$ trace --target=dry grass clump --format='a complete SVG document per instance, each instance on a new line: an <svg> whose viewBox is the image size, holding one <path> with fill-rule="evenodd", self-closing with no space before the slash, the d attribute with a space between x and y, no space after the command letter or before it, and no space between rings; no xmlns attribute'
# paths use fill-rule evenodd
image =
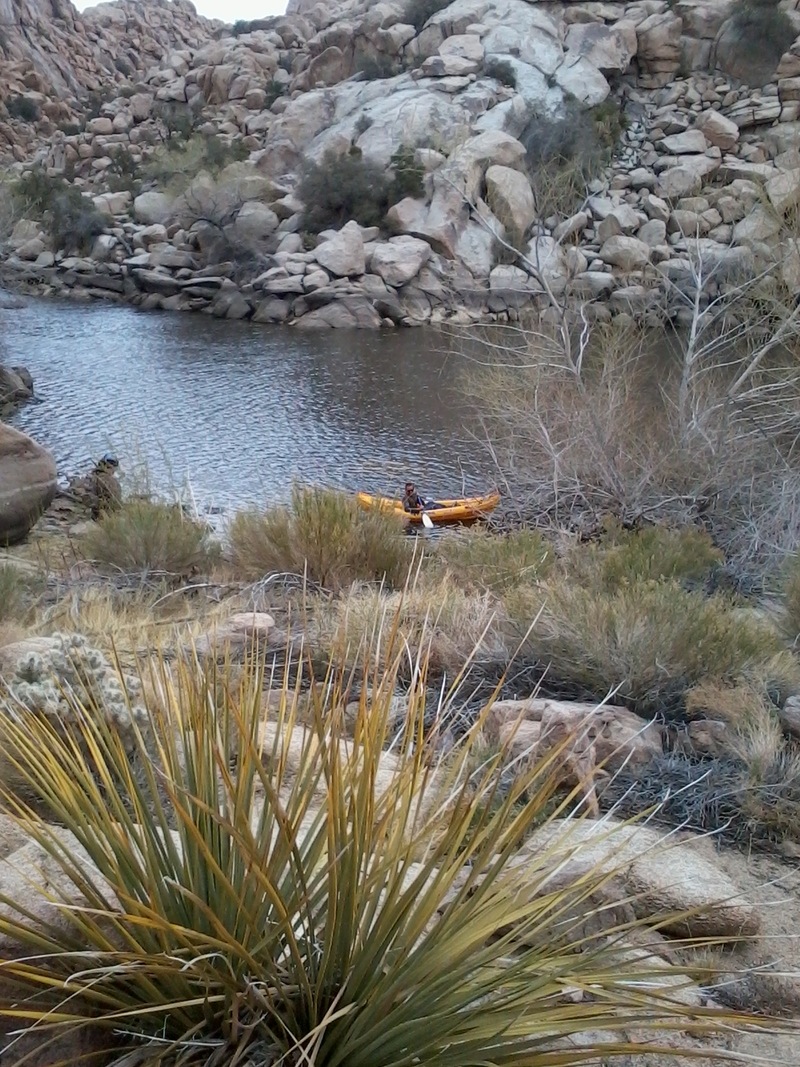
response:
<svg viewBox="0 0 800 1067"><path fill-rule="evenodd" d="M786 670L788 665L778 658L782 650L779 635L762 620L734 610L727 600L686 590L674 582L636 581L611 592L557 579L526 589L519 589L506 597L505 604L514 636L524 640L522 656L550 666L549 676L600 697L613 690L645 711L666 710L670 699L679 698L686 688L708 678L732 680L765 671L770 664L776 670Z"/></svg>
<svg viewBox="0 0 800 1067"><path fill-rule="evenodd" d="M413 556L413 546L403 535L402 522L395 517L377 511L363 512L352 497L334 490L297 486L293 488L290 507L277 507L264 512L243 512L236 515L230 526L229 539L233 567L246 579L255 580L274 573L299 574L331 591L340 591L356 581L384 582L391 587L401 587L407 579Z"/></svg>
<svg viewBox="0 0 800 1067"><path fill-rule="evenodd" d="M499 759L467 773L480 722L444 761L416 742L425 713L423 686L410 698L407 737L388 753L391 698L402 650L383 668L367 649L362 670L373 679L373 699L362 702L351 741L344 737L342 703L300 729L288 699L265 721L261 703L265 678L254 668L230 686L187 667L175 675L159 664L170 712L149 708L159 742L154 758L141 735L137 743L145 775L136 777L119 734L76 702L74 743L42 718L8 722L20 772L49 807L51 826L12 793L5 798L48 863L48 884L32 879L24 903L3 896L4 976L15 987L0 1013L17 1032L6 1045L7 1056L45 1049L49 1040L99 1027L120 1056L131 1050L141 1064L314 1063L338 1067L451 1067L490 1062L499 1066L573 1063L631 1054L641 1048L623 1036L626 1030L699 1034L750 1020L682 1001L688 968L633 954L621 935L641 924L613 915L611 938L588 931L585 919L610 875L578 860L572 878L564 878L564 844L558 838L514 866L517 844L550 801L549 768L539 766L512 782L497 804ZM392 639L393 627L376 635L373 651ZM120 791L102 792L98 780L121 782ZM593 995L575 999L575 990L590 989Z"/></svg>
<svg viewBox="0 0 800 1067"><path fill-rule="evenodd" d="M206 527L187 516L179 506L146 499L133 499L127 501L119 508L102 516L85 537L84 548L87 557L102 567L127 574L134 573L174 577L184 577L207 571L217 555Z"/></svg>
<svg viewBox="0 0 800 1067"><path fill-rule="evenodd" d="M485 590L496 594L519 583L537 580L547 575L552 568L553 550L539 531L523 528L506 533L494 533L476 526L462 531L446 532L434 546L433 563L438 565L458 583L468 588Z"/></svg>
<svg viewBox="0 0 800 1067"><path fill-rule="evenodd" d="M784 570L781 592L781 611L780 620L782 629L788 639L796 644L800 635L800 552L797 552L790 560Z"/></svg>
<svg viewBox="0 0 800 1067"><path fill-rule="evenodd" d="M8 563L0 563L0 622L16 622L21 620L28 612L30 605L30 595L32 583L29 577L23 574L18 567Z"/></svg>
<svg viewBox="0 0 800 1067"><path fill-rule="evenodd" d="M456 675L468 660L480 665L501 668L507 663L512 650L504 637L502 624L504 616L502 604L489 594L470 592L459 587L454 580L447 577L427 585L422 578L401 592L386 594L375 588L354 588L348 596L338 601L320 605L313 621L314 641L328 654L335 654L351 664L360 657L364 647L370 647L380 634L387 632L390 627L396 629L396 639L406 651L409 663L416 663L424 651L431 673ZM383 656L383 650L378 646L377 656Z"/></svg>

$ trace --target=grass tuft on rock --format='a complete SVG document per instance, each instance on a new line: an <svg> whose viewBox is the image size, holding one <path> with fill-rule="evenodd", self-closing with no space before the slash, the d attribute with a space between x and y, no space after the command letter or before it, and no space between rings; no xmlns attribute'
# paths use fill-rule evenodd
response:
<svg viewBox="0 0 800 1067"><path fill-rule="evenodd" d="M342 693L301 728L292 691L267 713L262 707L266 676L253 666L237 681L185 662L173 671L158 661L159 697L148 709L158 741L155 755L140 735L135 743L145 775L133 774L130 749L112 727L75 702L72 737L35 715L4 719L19 772L50 809L45 822L16 793L5 790L6 803L49 867L48 885L32 879L23 902L3 895L4 977L14 988L0 1007L20 1055L65 1033L101 1030L120 1056L131 1050L141 1064L310 1063L332 1067L451 1067L490 1062L500 1067L573 1063L638 1054L642 1046L622 1036L627 1029L652 1032L651 1054L669 1032L698 1035L722 1026L745 1025L747 1018L682 1000L688 968L631 951L624 935L642 924L610 917L612 936L603 937L603 911L593 932L585 917L610 875L588 863L565 868L575 844L554 839L515 865L512 861L529 827L564 814L564 805L551 806L551 764L540 764L499 792L500 755L477 766L471 756L481 723L445 758L420 742L424 716L424 654L420 662L421 685L410 695L405 737L391 747L390 711L403 649L397 644L386 667L373 660L374 649L394 643L391 624L364 651L362 670L373 682L346 737ZM122 783L105 795L97 780Z"/></svg>
<svg viewBox="0 0 800 1067"><path fill-rule="evenodd" d="M290 507L276 507L264 512L241 512L236 515L229 529L230 554L234 568L245 579L256 580L275 573L299 574L329 590L341 591L356 581L384 582L391 587L402 587L408 576L413 557L413 545L404 537L402 523L394 516L375 511L365 513L351 496L334 490L297 486L293 488Z"/></svg>

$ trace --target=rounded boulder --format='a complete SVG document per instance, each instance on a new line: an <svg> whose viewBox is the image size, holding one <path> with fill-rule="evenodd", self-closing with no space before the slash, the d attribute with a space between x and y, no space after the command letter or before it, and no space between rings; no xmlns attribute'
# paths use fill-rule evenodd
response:
<svg viewBox="0 0 800 1067"><path fill-rule="evenodd" d="M25 434L6 425L0 425L0 545L12 544L22 540L53 499L57 489L57 471L54 458L49 452Z"/></svg>

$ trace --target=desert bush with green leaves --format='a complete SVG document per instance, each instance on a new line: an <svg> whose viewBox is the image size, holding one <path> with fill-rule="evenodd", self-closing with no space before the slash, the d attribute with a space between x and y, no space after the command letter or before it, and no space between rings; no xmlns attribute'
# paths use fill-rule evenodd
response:
<svg viewBox="0 0 800 1067"><path fill-rule="evenodd" d="M598 543L576 544L564 559L563 570L574 580L580 580L611 591L639 582L676 581L690 586L701 585L724 561L723 554L713 543L707 532L697 527L670 528L653 524L636 530L627 530L614 520L607 520Z"/></svg>
<svg viewBox="0 0 800 1067"><path fill-rule="evenodd" d="M610 590L557 578L537 585L510 591L504 599L513 635L523 640L522 657L548 667L548 684L561 683L591 697L600 698L612 691L644 713L673 713L681 708L686 690L704 679L732 680L772 675L771 685L797 686L799 667L770 623L738 610L723 596L708 597L671 581L634 581Z"/></svg>
<svg viewBox="0 0 800 1067"><path fill-rule="evenodd" d="M351 738L344 734L342 693L304 727L297 725L295 693L289 692L267 719L261 707L266 677L254 666L228 687L186 663L172 673L163 659L155 665L165 698L150 709L159 740L155 761L140 736L140 761L151 773L137 779L119 734L75 702L73 736L67 739L42 717L7 722L19 772L45 801L51 821L44 821L15 793L4 790L6 803L45 856L62 891L31 883L24 904L4 897L3 934L19 950L2 964L15 993L0 1003L1 1016L41 1052L50 1039L87 1030L104 1033L116 1058L134 1052L138 1063L200 1065L259 1062L377 1067L549 1064L573 1063L638 1054L642 1047L619 1033L652 1031L651 1054L669 1033L701 1035L720 1027L774 1024L681 1000L693 968L631 952L624 935L642 924L611 917L612 937L599 936L584 924L610 874L581 862L574 843L557 835L516 864L512 860L530 827L563 814L573 797L552 807L551 765L541 764L498 792L500 755L473 768L477 728L445 758L415 742L425 714L423 685L410 700L406 738L387 752L398 656L379 670L366 648L363 669L374 681L371 700L361 699ZM570 856L578 861L572 878L553 878ZM119 792L103 793L97 779L122 783ZM591 989L594 995L575 1000L574 989Z"/></svg>
<svg viewBox="0 0 800 1067"><path fill-rule="evenodd" d="M144 498L132 498L113 511L105 513L87 534L83 542L83 549L88 559L100 566L122 573L145 573L180 578L207 571L213 563L218 553L206 527L185 514L180 506Z"/></svg>
<svg viewBox="0 0 800 1067"><path fill-rule="evenodd" d="M275 573L299 574L329 590L339 591L358 581L373 581L393 587L404 586L413 558L413 545L403 535L402 521L393 516L376 511L364 512L352 496L335 490L294 486L290 506L273 508L265 512L251 511L237 513L229 527L230 560L236 572L246 579L256 580Z"/></svg>
<svg viewBox="0 0 800 1067"><path fill-rule="evenodd" d="M539 531L523 528L505 533L496 533L477 526L470 529L446 532L436 543L430 555L431 564L445 570L455 582L466 587L501 594L503 590L544 578L552 568L554 556L553 548Z"/></svg>
<svg viewBox="0 0 800 1067"><path fill-rule="evenodd" d="M228 143L216 136L193 131L185 138L181 127L153 152L141 169L142 177L156 183L168 193L175 196L184 192L201 170L214 177L229 164L247 159L249 152L239 140Z"/></svg>
<svg viewBox="0 0 800 1067"><path fill-rule="evenodd" d="M10 192L22 211L42 220L44 227L49 230L56 249L83 254L89 254L97 236L103 233L108 220L95 207L92 201L62 177L49 175L42 167L36 166L12 184Z"/></svg>
<svg viewBox="0 0 800 1067"><path fill-rule="evenodd" d="M736 45L736 58L737 72L751 85L762 85L773 77L782 56L793 44L797 36L797 31L787 11L779 5L779 0L736 0L730 12L730 25Z"/></svg>

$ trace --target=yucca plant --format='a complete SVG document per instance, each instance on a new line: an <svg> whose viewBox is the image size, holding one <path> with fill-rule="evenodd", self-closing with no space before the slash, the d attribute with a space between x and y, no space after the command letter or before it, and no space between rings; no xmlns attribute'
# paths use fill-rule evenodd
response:
<svg viewBox="0 0 800 1067"><path fill-rule="evenodd" d="M297 725L298 688L288 690L268 719L262 710L265 676L250 667L235 688L191 665L172 672L161 662L149 687L152 733L139 731L139 774L116 732L87 708L75 707L75 726L66 732L31 714L8 718L18 772L48 808L53 824L40 820L22 797L6 788L6 804L60 876L28 887L24 900L4 898L0 924L6 958L0 965L1 1015L29 1038L51 1039L65 1029L101 1027L118 1048L136 1050L138 1063L315 1065L319 1067L459 1067L481 1064L557 1067L642 1050L615 1033L630 1026L701 1033L732 1020L720 1012L681 1003L686 971L632 956L624 924L611 918L603 936L585 934L582 923L609 875L590 868L564 880L565 855L556 842L513 864L520 842L545 811L562 815L570 801L552 804L553 760L500 787L501 753L476 770L472 754L482 722L444 759L422 732L424 683L413 687L403 736L390 745L389 722L397 665L374 669L368 653L363 666L372 688L364 692L350 737L344 735L344 691L330 674L333 695ZM14 1038L3 1052L14 1064ZM391 624L379 639L394 641Z"/></svg>

